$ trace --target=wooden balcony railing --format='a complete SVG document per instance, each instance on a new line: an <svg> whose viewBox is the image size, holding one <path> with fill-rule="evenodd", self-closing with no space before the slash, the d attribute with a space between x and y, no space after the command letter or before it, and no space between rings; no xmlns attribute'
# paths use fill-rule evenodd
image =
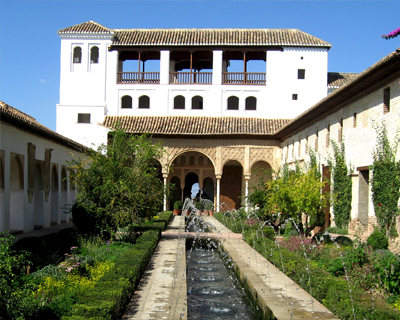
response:
<svg viewBox="0 0 400 320"><path fill-rule="evenodd" d="M118 83L121 84L159 84L160 82L160 73L158 72L118 72Z"/></svg>
<svg viewBox="0 0 400 320"><path fill-rule="evenodd" d="M223 84L229 84L250 85L265 85L266 83L266 74L264 73L258 73L238 72L224 72L223 75Z"/></svg>
<svg viewBox="0 0 400 320"><path fill-rule="evenodd" d="M212 84L212 72L170 72L170 83L173 84Z"/></svg>

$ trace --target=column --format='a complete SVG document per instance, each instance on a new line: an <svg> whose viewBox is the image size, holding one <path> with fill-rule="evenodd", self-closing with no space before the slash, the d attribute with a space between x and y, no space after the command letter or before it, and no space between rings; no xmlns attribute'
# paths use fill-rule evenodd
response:
<svg viewBox="0 0 400 320"><path fill-rule="evenodd" d="M217 207L216 212L219 212L220 204L220 185L221 175L217 175L216 177L217 183Z"/></svg>
<svg viewBox="0 0 400 320"><path fill-rule="evenodd" d="M167 177L164 176L164 195L163 210L166 211L167 209L167 196L166 192L167 188Z"/></svg>
<svg viewBox="0 0 400 320"><path fill-rule="evenodd" d="M160 53L160 84L169 84L170 63L170 51L168 50L161 50Z"/></svg>
<svg viewBox="0 0 400 320"><path fill-rule="evenodd" d="M223 57L223 53L222 50L214 50L213 53L213 67L212 84L217 85L223 84L222 83L222 66L223 60L222 62Z"/></svg>
<svg viewBox="0 0 400 320"><path fill-rule="evenodd" d="M245 179L245 209L247 213L249 211L248 200L248 191L250 176L247 176L246 174Z"/></svg>

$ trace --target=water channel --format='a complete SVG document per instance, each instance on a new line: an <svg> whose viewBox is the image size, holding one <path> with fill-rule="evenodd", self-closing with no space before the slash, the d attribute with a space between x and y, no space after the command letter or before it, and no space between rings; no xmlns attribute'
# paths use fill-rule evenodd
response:
<svg viewBox="0 0 400 320"><path fill-rule="evenodd" d="M245 320L249 319L259 319L254 309L240 284L224 261L220 253L212 248L204 248L198 247L187 249L187 258L188 318L192 320L207 319L241 319Z"/></svg>

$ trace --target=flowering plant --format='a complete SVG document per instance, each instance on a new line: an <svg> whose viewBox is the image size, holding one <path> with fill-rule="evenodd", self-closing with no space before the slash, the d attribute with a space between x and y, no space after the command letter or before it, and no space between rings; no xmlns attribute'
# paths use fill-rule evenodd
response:
<svg viewBox="0 0 400 320"><path fill-rule="evenodd" d="M386 35L382 35L382 38L387 39L387 40L393 38L397 37L400 33L400 28L398 28L392 31L388 34Z"/></svg>

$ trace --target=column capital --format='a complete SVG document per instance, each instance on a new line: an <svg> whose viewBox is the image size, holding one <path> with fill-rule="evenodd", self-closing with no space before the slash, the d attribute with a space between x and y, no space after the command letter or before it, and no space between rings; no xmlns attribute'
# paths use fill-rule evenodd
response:
<svg viewBox="0 0 400 320"><path fill-rule="evenodd" d="M222 176L221 174L217 174L215 175L217 180L220 180Z"/></svg>

